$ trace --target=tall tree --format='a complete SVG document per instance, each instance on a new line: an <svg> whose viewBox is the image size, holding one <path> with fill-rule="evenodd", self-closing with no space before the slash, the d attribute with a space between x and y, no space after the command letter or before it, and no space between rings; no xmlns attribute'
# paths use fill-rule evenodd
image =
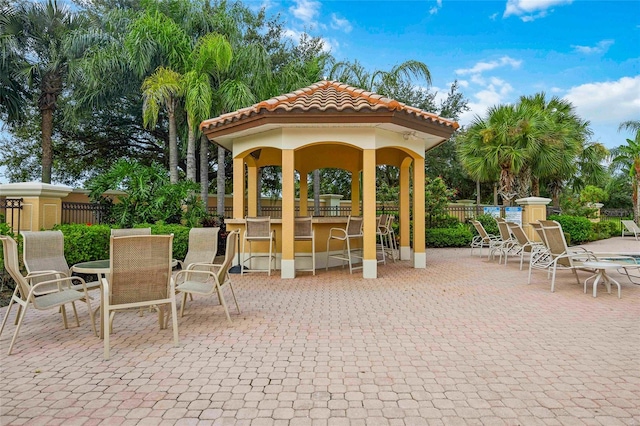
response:
<svg viewBox="0 0 640 426"><path fill-rule="evenodd" d="M23 110L26 103L26 94L24 85L20 78L19 73L25 66L25 60L20 54L20 43L19 38L22 32L23 24L17 9L11 5L3 3L0 7L0 117L5 121L14 122L24 117Z"/></svg>
<svg viewBox="0 0 640 426"><path fill-rule="evenodd" d="M19 3L14 16L5 15L3 19L3 46L13 48L10 58L14 65L19 64L25 66L16 73L8 73L13 78L17 75L25 80L25 84L33 91L41 118L41 151L42 183L51 183L52 165L53 161L52 136L54 125L54 113L58 106L58 100L66 86L70 63L73 59L65 43L72 33L83 26L86 22L81 15L73 13L66 6L58 4L57 0L48 0L47 2L27 3ZM18 18L22 24L20 28L12 34L4 34L15 23ZM8 112L15 113L17 105L15 102ZM17 100L14 92L13 101ZM3 91L7 94L7 86ZM6 61L5 66L11 64Z"/></svg>
<svg viewBox="0 0 640 426"><path fill-rule="evenodd" d="M630 127L636 131L635 139L626 139L626 145L619 146L611 150L611 166L613 170L622 170L628 173L632 177L634 210L634 220L638 223L640 219L640 126ZM621 124L620 129L629 128L628 121Z"/></svg>

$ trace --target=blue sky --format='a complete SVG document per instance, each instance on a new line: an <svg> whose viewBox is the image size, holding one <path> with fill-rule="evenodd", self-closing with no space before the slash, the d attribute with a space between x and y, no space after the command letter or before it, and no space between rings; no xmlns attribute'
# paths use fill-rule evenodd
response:
<svg viewBox="0 0 640 426"><path fill-rule="evenodd" d="M429 0L421 1L374 1L258 0L248 2L255 7L264 6L269 14L280 14L289 35L295 39L304 31L324 39L326 48L339 60L358 60L368 69L388 69L406 60L413 59L426 63L431 71L433 88L444 95L452 81L458 80L472 110L462 117L461 124L466 124L476 115L483 116L489 106L516 101L521 96L544 91L548 97L555 96L566 98L574 104L581 117L590 121L594 139L610 148L622 144L632 133L620 133L616 130L620 122L640 118L640 0L616 1L524 0L480 1Z"/></svg>

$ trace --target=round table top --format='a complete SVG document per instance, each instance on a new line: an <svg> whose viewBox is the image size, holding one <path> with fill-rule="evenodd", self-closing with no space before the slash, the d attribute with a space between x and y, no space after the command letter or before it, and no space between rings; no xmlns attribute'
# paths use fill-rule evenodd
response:
<svg viewBox="0 0 640 426"><path fill-rule="evenodd" d="M81 273L94 274L99 274L108 273L110 268L110 259L100 260L93 261L83 262L73 265L71 269L75 272Z"/></svg>
<svg viewBox="0 0 640 426"><path fill-rule="evenodd" d="M585 261L584 263L583 261L583 266L589 267L597 269L618 268L622 267L623 265L614 262L600 261Z"/></svg>

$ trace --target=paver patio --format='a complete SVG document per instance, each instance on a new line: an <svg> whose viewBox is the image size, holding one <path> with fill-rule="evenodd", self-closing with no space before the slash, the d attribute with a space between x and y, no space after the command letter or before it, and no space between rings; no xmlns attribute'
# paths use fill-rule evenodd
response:
<svg viewBox="0 0 640 426"><path fill-rule="evenodd" d="M272 425L640 425L640 287L621 277L622 300L600 288L596 299L582 291L570 272L560 272L554 294L544 272L534 271L531 286L513 258L507 266L469 254L469 249L428 249L426 270L414 269L404 262L380 266L378 280L366 280L338 269L288 280L260 275L232 276L243 314L232 314L233 324L229 324L216 298L195 298L179 321L181 345L173 348L170 329L158 332L156 315L148 314L141 318L134 312L116 315L110 361L102 359L102 342L92 335L86 307L78 305L82 327L65 330L56 314L29 310L12 356L5 355L14 328L12 318L0 341L0 397L2 425L132 425L185 424Z"/></svg>

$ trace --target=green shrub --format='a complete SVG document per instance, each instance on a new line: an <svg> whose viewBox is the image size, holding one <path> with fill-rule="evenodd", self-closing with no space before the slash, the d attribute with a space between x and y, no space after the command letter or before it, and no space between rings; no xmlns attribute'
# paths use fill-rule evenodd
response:
<svg viewBox="0 0 640 426"><path fill-rule="evenodd" d="M430 228L457 228L460 224L459 218L449 215L444 215L446 216L434 217L431 218Z"/></svg>
<svg viewBox="0 0 640 426"><path fill-rule="evenodd" d="M497 223L495 219L492 215L487 214L477 215L476 221L477 220L481 222L487 234L499 235L499 229ZM477 234L474 227L473 234Z"/></svg>
<svg viewBox="0 0 640 426"><path fill-rule="evenodd" d="M71 224L72 225L58 225L54 228L61 230L64 235L65 256L68 263L71 265L82 262L109 258L110 231L112 229L106 225ZM173 258L178 259L184 259L188 248L188 237L190 228L181 225L171 224L172 225L160 224L150 225L146 224L142 224L135 227L151 227L152 234L159 235L163 235L174 234L173 247Z"/></svg>
<svg viewBox="0 0 640 426"><path fill-rule="evenodd" d="M552 215L547 219L558 221L561 225L566 237L568 234L567 244L580 244L588 241L592 232L592 223L588 219L584 217L564 215Z"/></svg>
<svg viewBox="0 0 640 426"><path fill-rule="evenodd" d="M473 235L466 226L459 226L455 228L431 228L426 230L426 243L427 247L466 247L470 245Z"/></svg>

